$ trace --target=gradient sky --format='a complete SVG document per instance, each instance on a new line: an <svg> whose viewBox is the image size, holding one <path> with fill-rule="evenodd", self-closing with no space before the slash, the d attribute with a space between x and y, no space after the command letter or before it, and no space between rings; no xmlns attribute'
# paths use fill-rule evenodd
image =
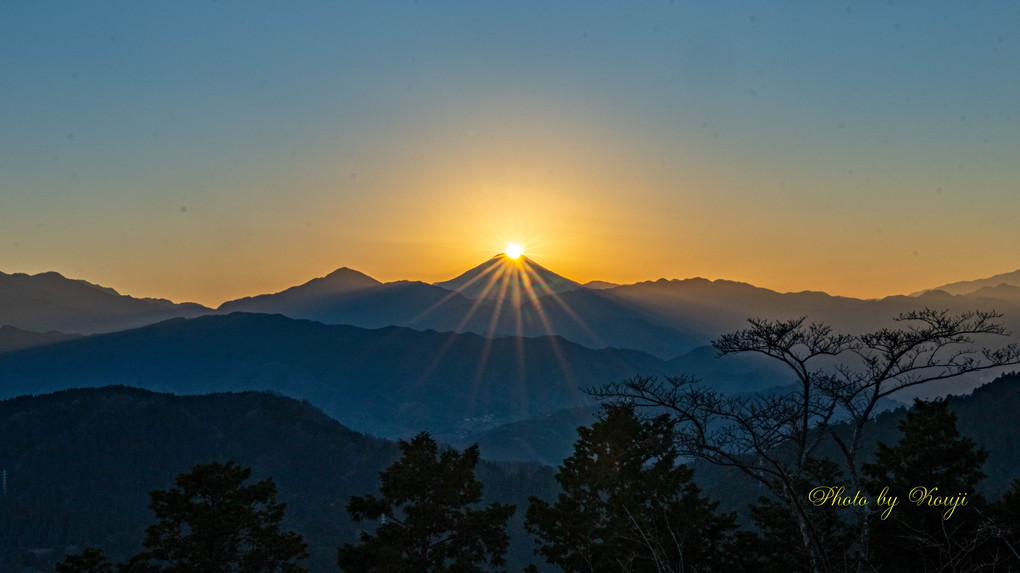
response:
<svg viewBox="0 0 1020 573"><path fill-rule="evenodd" d="M1014 2L429 2L25 2L0 3L0 272L56 271L133 294L210 303L285 288L346 265L383 280L445 281L518 240L537 262L572 279L622 282L699 276L745 281L782 291L817 290L873 298L1020 268L1020 7Z"/></svg>

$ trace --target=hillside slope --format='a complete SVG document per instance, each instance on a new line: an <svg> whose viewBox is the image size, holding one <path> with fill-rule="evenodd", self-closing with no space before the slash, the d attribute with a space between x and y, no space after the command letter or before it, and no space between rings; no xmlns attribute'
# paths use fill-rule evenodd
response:
<svg viewBox="0 0 1020 573"><path fill-rule="evenodd" d="M278 499L287 504L285 526L304 535L312 555L307 564L312 571L335 571L336 548L342 542L355 540L359 526L351 522L344 508L351 496L378 492L378 472L400 456L396 444L355 433L308 404L280 396L256 392L194 396L177 396L118 386L95 389L75 389L39 396L26 396L0 402L0 466L7 471L7 495L0 497L0 571L19 571L32 566L49 571L67 550L89 545L102 547L117 561L139 550L145 527L153 523L148 491L170 487L176 475L201 462L234 460L253 469L252 480L272 477L278 486ZM537 467L483 464L477 469L489 499L524 505L528 493L550 494L551 472ZM522 532L523 509L513 525L516 538L513 560L529 560L532 545Z"/></svg>

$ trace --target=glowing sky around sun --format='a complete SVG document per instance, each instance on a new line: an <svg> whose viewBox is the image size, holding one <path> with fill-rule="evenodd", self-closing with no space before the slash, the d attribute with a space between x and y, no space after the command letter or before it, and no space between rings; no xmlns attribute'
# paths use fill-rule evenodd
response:
<svg viewBox="0 0 1020 573"><path fill-rule="evenodd" d="M56 271L130 293L215 304L231 298L279 290L346 265L382 280L451 278L517 242L540 264L573 279L623 282L698 276L739 280L778 290L820 290L851 296L884 296L1020 268L1020 212L1020 10L1015 3L550 2L3 3L0 19L0 272Z"/></svg>

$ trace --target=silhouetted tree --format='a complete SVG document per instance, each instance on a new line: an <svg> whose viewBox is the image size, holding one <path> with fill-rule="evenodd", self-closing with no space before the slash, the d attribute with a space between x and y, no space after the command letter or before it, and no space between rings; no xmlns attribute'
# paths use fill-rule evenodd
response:
<svg viewBox="0 0 1020 573"><path fill-rule="evenodd" d="M1005 555L1007 559L1011 556L1020 564L1020 476L1012 481L1011 486L1001 498L989 508L989 513L993 516L995 528L994 532L1002 542L999 552Z"/></svg>
<svg viewBox="0 0 1020 573"><path fill-rule="evenodd" d="M810 556L802 542L797 523L786 506L772 497L762 496L757 502L749 505L751 517L757 527L755 532L740 532L737 550L741 553L742 567L747 570L763 573L802 573L810 570ZM839 515L843 508L809 505L805 510L811 526L831 555L849 555L854 541L854 530ZM805 474L794 483L794 488L802 498L807 498L811 489L821 484L842 484L845 477L835 462L826 458L809 458L805 465ZM834 568L847 568L844 562Z"/></svg>
<svg viewBox="0 0 1020 573"><path fill-rule="evenodd" d="M848 475L847 491L862 491L857 459L863 430L882 399L903 389L982 370L1020 362L1020 346L1013 344L997 350L976 350L973 345L975 335L1006 335L997 313L976 311L960 314L925 309L899 315L895 320L903 324L901 328L886 328L860 335L838 334L825 324L806 324L805 318L782 321L752 319L750 328L723 336L712 343L720 354L758 353L787 365L795 380L792 391L765 393L752 396L729 396L702 386L694 377L682 376L665 379L638 377L593 390L595 396L665 409L680 423L676 438L680 454L736 468L765 486L790 513L809 558L810 569L817 572L838 570L842 555L831 555L809 514L808 502L796 486L807 474L808 463L824 440L831 439L838 445L841 469ZM866 570L870 535L867 508L855 509L858 531L855 560L859 570ZM845 431L834 431L835 421L846 422Z"/></svg>
<svg viewBox="0 0 1020 573"><path fill-rule="evenodd" d="M298 533L280 531L286 505L276 502L276 488L272 478L244 486L252 471L229 461L196 465L189 472L177 475L173 489L151 491L151 507L159 521L148 528L143 543L145 550L130 561L125 570L183 573L243 572L248 573L294 573L307 571L293 562L304 558L306 545Z"/></svg>
<svg viewBox="0 0 1020 573"><path fill-rule="evenodd" d="M92 547L87 547L80 554L67 556L64 561L55 565L55 573L113 573L113 566L103 550Z"/></svg>
<svg viewBox="0 0 1020 573"><path fill-rule="evenodd" d="M539 538L539 552L550 562L569 572L653 571L658 572L727 570L723 547L734 527L733 516L716 514L717 504L700 495L700 490L691 480L693 471L678 463L672 421L667 415L644 421L638 417L631 406L606 404L603 418L588 427L581 427L573 455L565 460L556 477L563 491L554 504L532 497L527 514L526 527Z"/></svg>
<svg viewBox="0 0 1020 573"><path fill-rule="evenodd" d="M466 572L484 571L480 563L496 566L502 565L509 543L505 525L515 510L515 506L496 503L477 509L470 507L481 502L483 487L475 478L475 468L480 457L477 443L459 454L455 449L440 452L436 441L424 431L408 441L400 441L403 457L381 472L381 496L352 497L346 509L355 521L379 521L373 532L361 531L359 545L345 544L338 549L338 565L346 571L389 573Z"/></svg>
<svg viewBox="0 0 1020 573"><path fill-rule="evenodd" d="M899 505L884 519L873 519L872 562L883 571L924 570L929 571L976 571L993 564L996 558L986 550L995 533L988 518L983 514L984 502L975 492L976 485L986 476L979 470L989 454L968 438L961 438L956 427L956 414L950 411L945 400L924 401L915 399L913 408L898 425L902 435L897 444L891 447L883 443L877 445L875 463L862 465L866 486L873 495L885 488L899 499ZM915 488L935 489L932 496L965 497L967 505L955 508L950 518L945 517L948 507L912 503L911 495L922 496L924 491Z"/></svg>

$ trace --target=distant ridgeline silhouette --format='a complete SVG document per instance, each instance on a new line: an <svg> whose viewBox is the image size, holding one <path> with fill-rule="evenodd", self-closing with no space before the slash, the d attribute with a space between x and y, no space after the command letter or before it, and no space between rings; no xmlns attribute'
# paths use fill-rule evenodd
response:
<svg viewBox="0 0 1020 573"><path fill-rule="evenodd" d="M7 274L0 272L0 326L11 326L38 333L51 331L86 334L108 332L141 326L170 318L199 316L213 310L194 303L177 304L163 299L141 299L123 295L114 290L80 280L69 279L53 271L32 275L19 273ZM6 350L0 344L0 351Z"/></svg>
<svg viewBox="0 0 1020 573"><path fill-rule="evenodd" d="M748 317L788 318L806 316L844 331L857 332L887 325L891 316L926 307L957 311L994 309L1004 313L1006 327L1020 332L1020 270L977 281L962 282L910 296L895 296L873 301L833 296L818 292L780 293L739 282L699 279L645 281L628 285L594 282L589 288L553 272L525 256L515 259L499 254L453 279L433 284L415 281L382 282L348 267L276 293L258 295L225 302L216 311L193 303L178 304L163 300L133 298L104 287L50 273L34 275L0 273L0 323L26 332L0 331L0 352L55 342L64 334L108 332L137 327L167 319L238 311L282 314L289 317L371 328L406 326L420 330L471 332L485 336L560 336L589 348L615 347L645 351L663 359L675 359L706 345L720 334L743 328Z"/></svg>

